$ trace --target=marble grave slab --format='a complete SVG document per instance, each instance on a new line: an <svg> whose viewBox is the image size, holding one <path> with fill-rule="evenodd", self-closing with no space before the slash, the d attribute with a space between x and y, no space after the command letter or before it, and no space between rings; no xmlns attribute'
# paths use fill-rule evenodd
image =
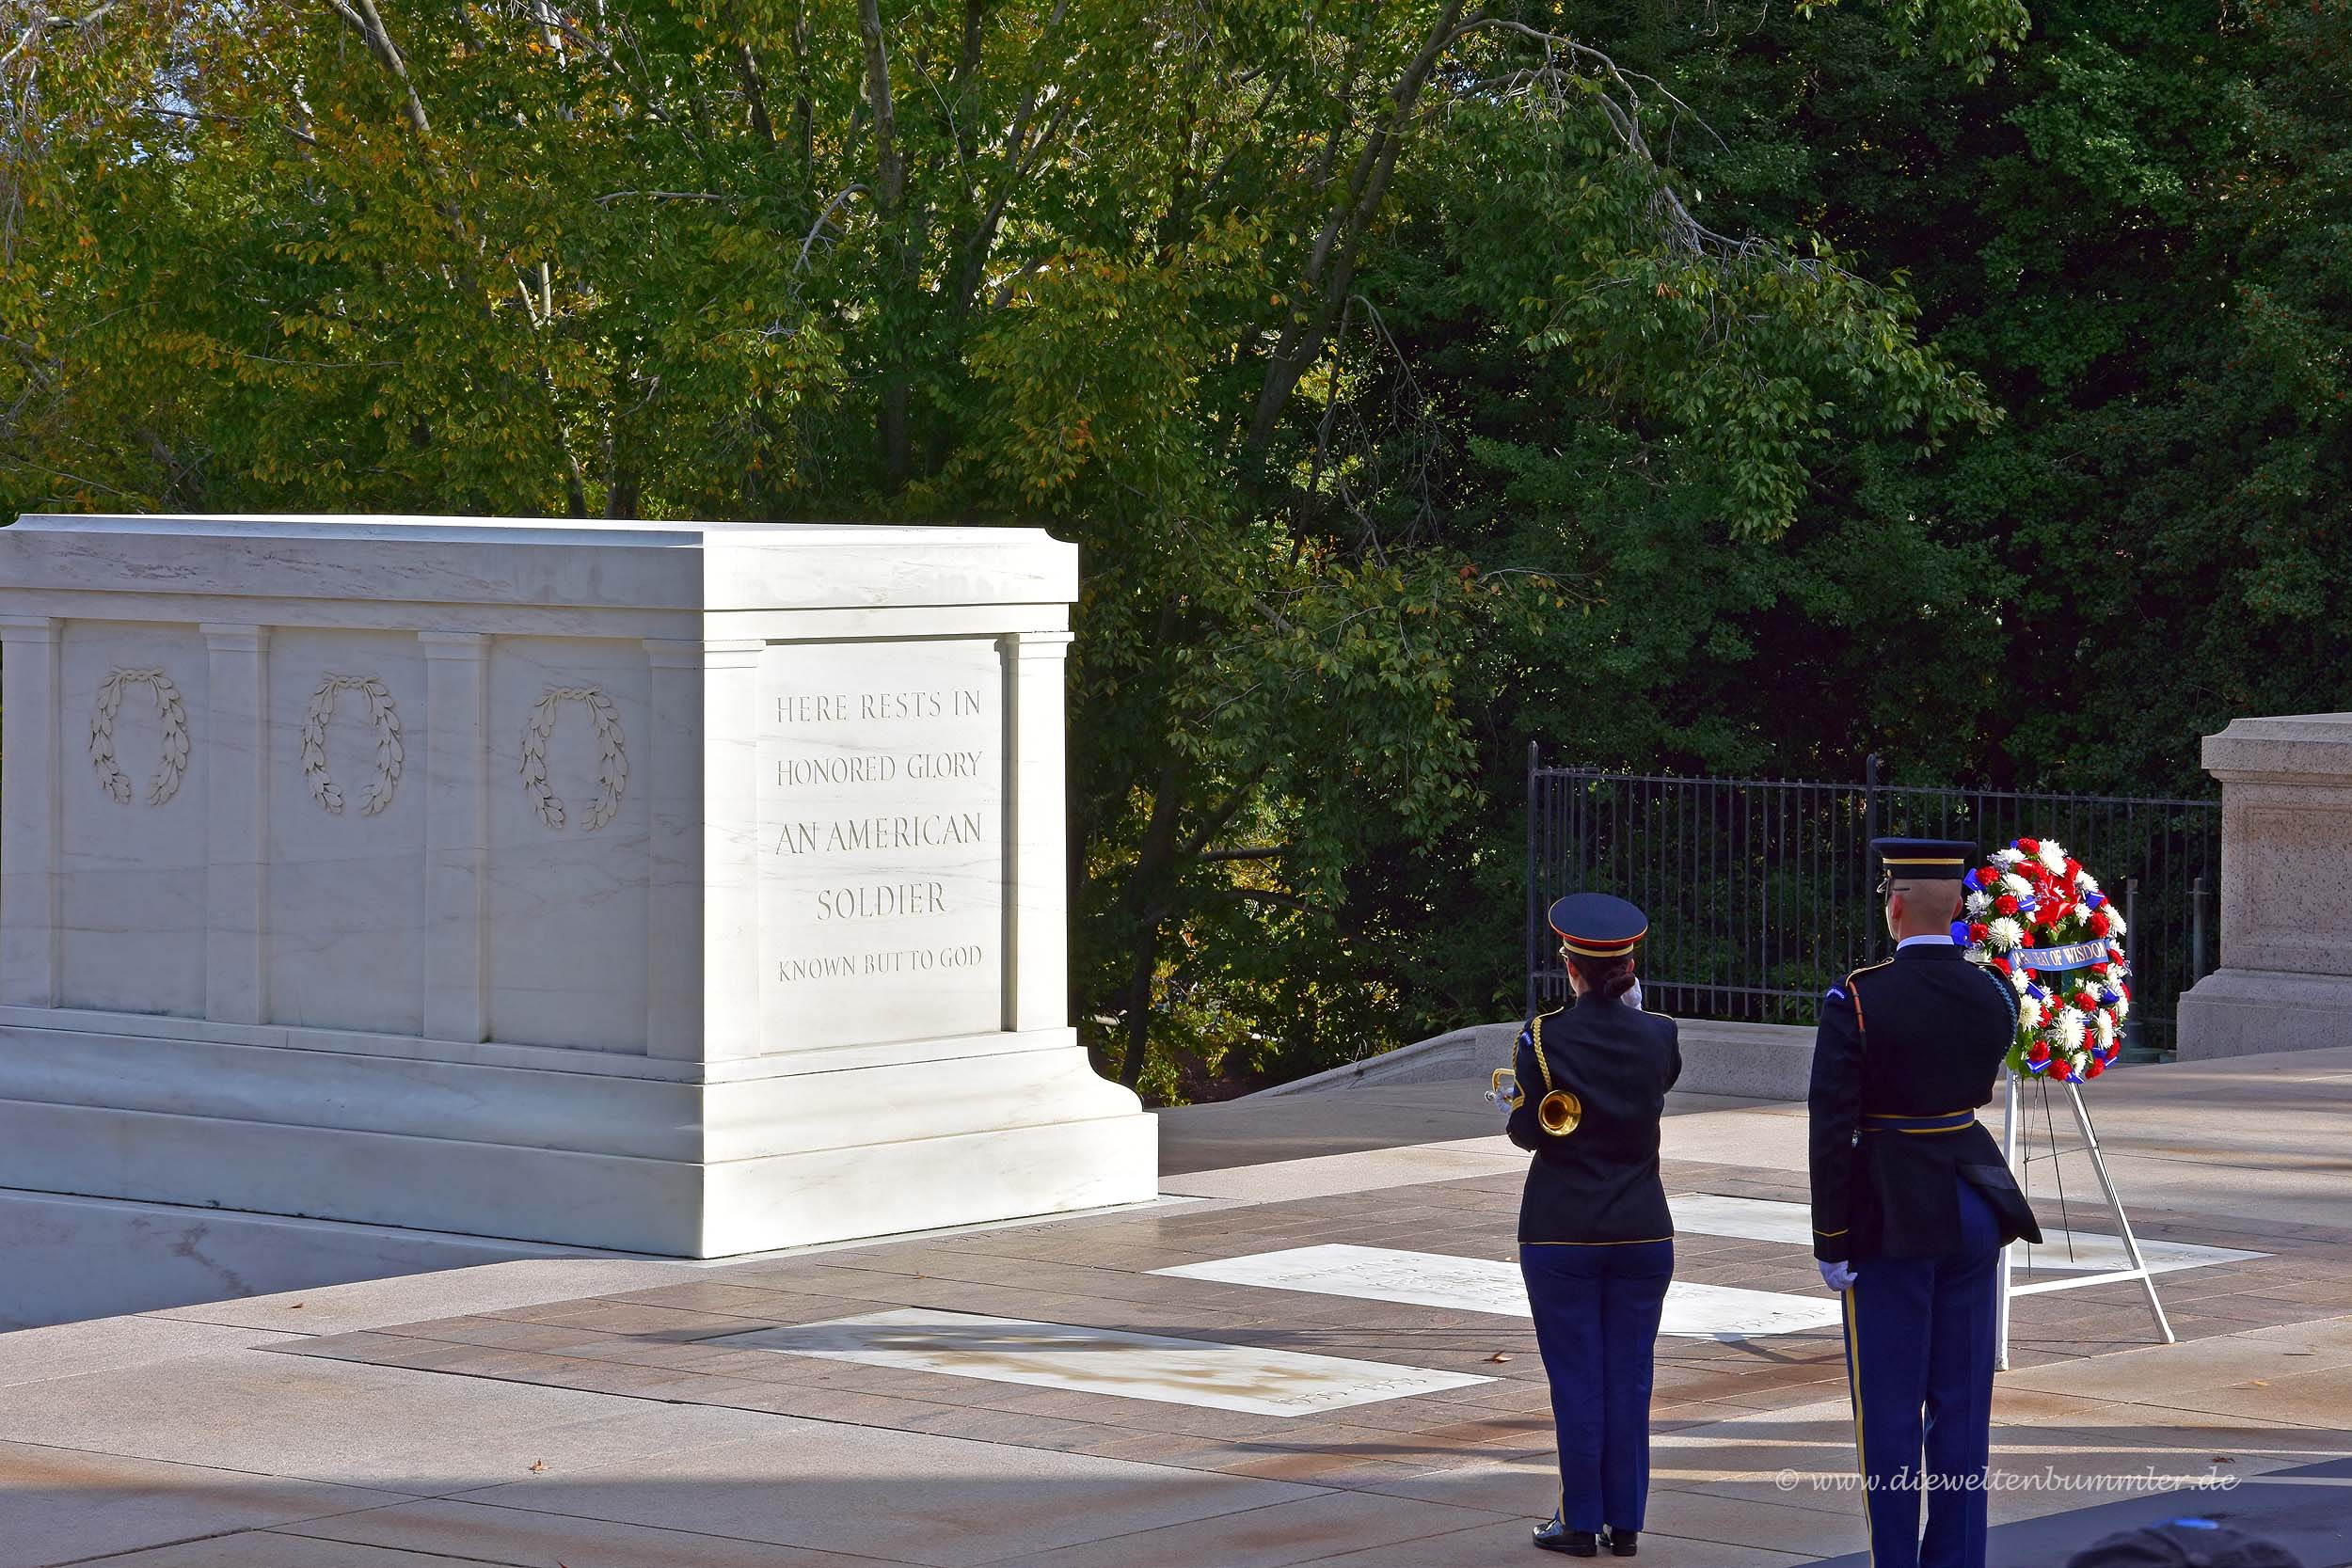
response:
<svg viewBox="0 0 2352 1568"><path fill-rule="evenodd" d="M1177 1266L1152 1272L1167 1275L1524 1318L1532 1316L1517 1261L1345 1244L1325 1244ZM1728 1340L1811 1331L1838 1325L1841 1308L1834 1296L1814 1297L1677 1280L1670 1286L1660 1333L1670 1337Z"/></svg>
<svg viewBox="0 0 2352 1568"><path fill-rule="evenodd" d="M1116 1329L1017 1320L924 1308L908 1308L810 1324L760 1330L704 1342L734 1349L767 1350L824 1359L1284 1418L1491 1382L1493 1378L1355 1359L1176 1338Z"/></svg>
<svg viewBox="0 0 2352 1568"><path fill-rule="evenodd" d="M1811 1246L1810 1217L1805 1204L1711 1194L1672 1196L1670 1203L1677 1231ZM2020 1264L2037 1270L2116 1272L2130 1266L2120 1237L2095 1232L2045 1227L2045 1244L2026 1248ZM2152 1273L2163 1273L2260 1259L2269 1254L2154 1239L2139 1238L2140 1250Z"/></svg>

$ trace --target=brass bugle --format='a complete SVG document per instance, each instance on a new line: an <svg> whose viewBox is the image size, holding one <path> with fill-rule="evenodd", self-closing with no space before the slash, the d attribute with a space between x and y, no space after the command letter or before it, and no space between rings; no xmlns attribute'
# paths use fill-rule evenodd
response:
<svg viewBox="0 0 2352 1568"><path fill-rule="evenodd" d="M1497 1104L1509 1103L1515 1108L1520 1101L1520 1093L1514 1069L1509 1067L1494 1069L1491 1075L1490 1087L1485 1097L1489 1102Z"/></svg>
<svg viewBox="0 0 2352 1568"><path fill-rule="evenodd" d="M1543 1098L1537 1108L1538 1124L1547 1134L1553 1136L1567 1136L1576 1130L1581 1121L1581 1106L1578 1097L1566 1089L1553 1089Z"/></svg>

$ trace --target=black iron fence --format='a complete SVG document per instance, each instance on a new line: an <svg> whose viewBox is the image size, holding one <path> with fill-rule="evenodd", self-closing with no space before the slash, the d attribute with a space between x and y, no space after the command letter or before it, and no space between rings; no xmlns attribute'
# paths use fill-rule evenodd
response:
<svg viewBox="0 0 2352 1568"><path fill-rule="evenodd" d="M1871 757L1857 784L1631 774L1543 764L1539 746L1530 745L1528 791L1527 966L1529 1006L1558 1005L1567 982L1544 914L1550 899L1583 889L1616 893L1641 905L1652 921L1642 969L1648 1005L1687 1017L1809 1024L1825 988L1887 948L1867 842L1880 834L1971 838L1988 852L2020 836L2058 838L2124 911L2136 1001L2125 1049L2135 1056L2169 1054L2174 1043L2176 997L2208 969L2218 939L2219 801L2087 796L1892 784Z"/></svg>

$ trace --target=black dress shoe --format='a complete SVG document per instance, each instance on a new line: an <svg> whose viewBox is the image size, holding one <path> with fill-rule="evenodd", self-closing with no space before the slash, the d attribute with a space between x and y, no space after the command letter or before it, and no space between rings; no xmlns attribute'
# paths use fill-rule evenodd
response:
<svg viewBox="0 0 2352 1568"><path fill-rule="evenodd" d="M1610 1550L1613 1556L1626 1558L1638 1555L1638 1531L1611 1528L1605 1538Z"/></svg>
<svg viewBox="0 0 2352 1568"><path fill-rule="evenodd" d="M1534 1544L1539 1548L1580 1557L1595 1557L1597 1551L1597 1535L1594 1532L1565 1529L1557 1513L1533 1532Z"/></svg>

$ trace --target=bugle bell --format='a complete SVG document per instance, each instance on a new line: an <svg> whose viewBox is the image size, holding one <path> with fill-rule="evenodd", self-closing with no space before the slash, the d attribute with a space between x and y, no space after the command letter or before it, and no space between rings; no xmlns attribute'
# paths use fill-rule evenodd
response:
<svg viewBox="0 0 2352 1568"><path fill-rule="evenodd" d="M1567 1136L1576 1130L1581 1120L1581 1107L1580 1099L1568 1090L1555 1088L1546 1095L1537 1105L1537 1120L1542 1131L1550 1136Z"/></svg>

